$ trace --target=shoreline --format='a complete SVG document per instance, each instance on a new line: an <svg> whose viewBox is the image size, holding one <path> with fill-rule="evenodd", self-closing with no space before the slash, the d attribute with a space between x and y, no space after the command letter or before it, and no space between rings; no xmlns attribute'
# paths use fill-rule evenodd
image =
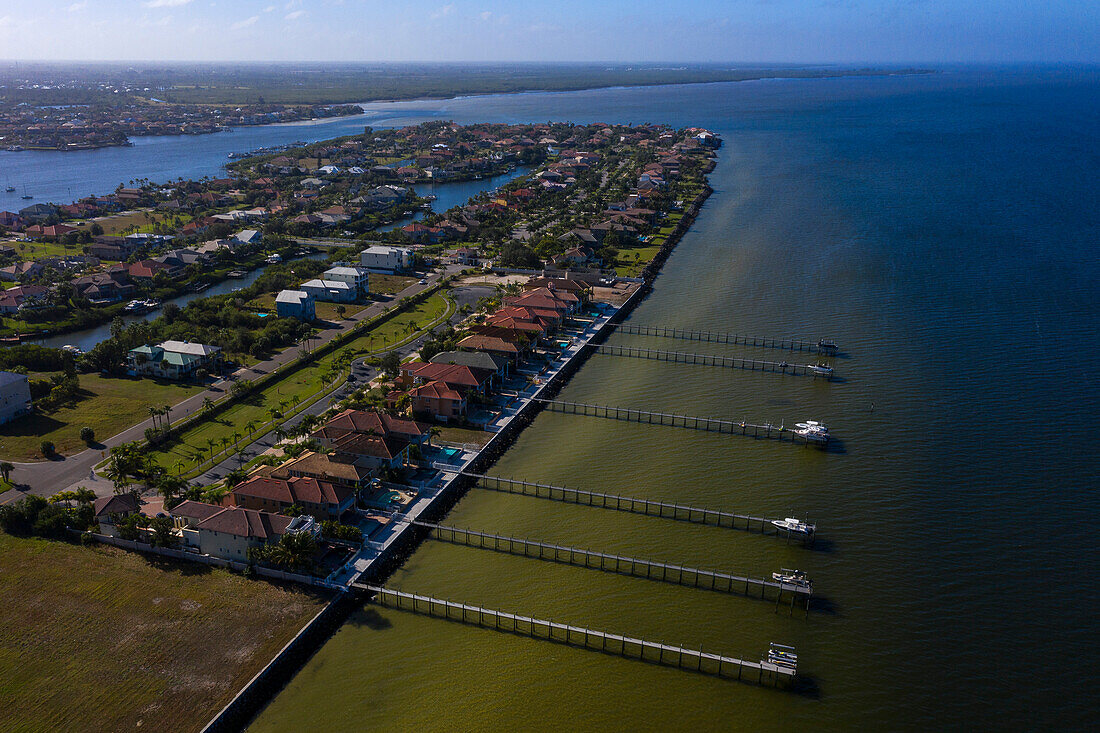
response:
<svg viewBox="0 0 1100 733"><path fill-rule="evenodd" d="M402 565L429 535L430 531L404 522L369 562L326 607L325 611L301 629L294 640L306 640L304 644L289 645L266 665L261 672L203 727L202 733L244 730L305 666L347 621L354 612L364 608L367 593L353 585L369 574L369 582L381 585ZM646 300L665 262L694 222L701 208L714 191L706 177L717 166L717 160L712 157L704 172L704 188L685 210L683 218L645 269L637 290L621 305L617 307L539 389L535 391L488 442L456 468L460 471L483 472L494 465L512 445L518 436L543 409L538 400L556 395L586 362L598 344L642 302ZM443 517L461 500L469 489L469 479L457 472L436 490L416 515L417 520Z"/></svg>

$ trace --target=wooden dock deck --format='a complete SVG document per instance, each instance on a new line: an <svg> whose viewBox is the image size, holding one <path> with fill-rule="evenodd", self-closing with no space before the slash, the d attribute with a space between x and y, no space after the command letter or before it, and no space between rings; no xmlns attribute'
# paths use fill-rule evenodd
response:
<svg viewBox="0 0 1100 733"><path fill-rule="evenodd" d="M372 594L372 601L384 606L567 645L719 677L776 686L792 682L796 677L796 669L763 661L757 662L580 627L387 588L380 586L355 584L355 588Z"/></svg>
<svg viewBox="0 0 1100 733"><path fill-rule="evenodd" d="M601 344L596 347L596 353L609 355L629 357L695 365L700 365L785 374L795 376L806 376L830 382L833 375L831 369L826 373L822 373L815 365L805 364L794 364L784 361L780 362L685 352L669 351L609 344Z"/></svg>
<svg viewBox="0 0 1100 733"><path fill-rule="evenodd" d="M615 329L620 333L634 335L651 336L676 339L776 349L789 351L817 353L823 355L834 355L839 352L835 343L825 339L811 340L783 339L734 334L730 333L676 328L654 325L645 325L622 323Z"/></svg>
<svg viewBox="0 0 1100 733"><path fill-rule="evenodd" d="M688 505L619 495L463 471L461 475L477 480L474 487L567 503L571 503L680 521L748 531L757 531L761 534L812 541L814 532L807 536L797 536L788 531L777 528L770 518Z"/></svg>
<svg viewBox="0 0 1100 733"><path fill-rule="evenodd" d="M779 582L769 578L755 578L624 556L521 538L499 535L451 526L396 517L395 520L431 530L434 538L441 541L612 573L679 585L727 593L774 599L778 603L786 595L793 602L795 598L804 602L808 611L812 588Z"/></svg>
<svg viewBox="0 0 1100 733"><path fill-rule="evenodd" d="M779 440L799 444L826 447L829 439L819 441L807 438L786 427L706 417L673 414L629 408L549 399L532 398L534 402L540 403L544 409L556 412L625 421L653 425L658 425L727 434Z"/></svg>

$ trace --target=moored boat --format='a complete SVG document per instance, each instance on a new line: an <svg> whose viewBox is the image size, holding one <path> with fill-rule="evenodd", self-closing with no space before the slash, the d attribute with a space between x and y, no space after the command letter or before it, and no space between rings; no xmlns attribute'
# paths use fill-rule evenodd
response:
<svg viewBox="0 0 1100 733"><path fill-rule="evenodd" d="M791 585L804 588L812 588L812 581L807 577L805 572L795 569L781 568L781 571L772 573L773 580L787 585Z"/></svg>
<svg viewBox="0 0 1100 733"><path fill-rule="evenodd" d="M819 364L813 364L807 365L807 369L815 376L831 377L833 373L833 368L825 364L817 363Z"/></svg>
<svg viewBox="0 0 1100 733"><path fill-rule="evenodd" d="M771 524L780 530L788 532L792 534L809 535L814 532L814 525L809 524L792 517L787 517L781 520L771 520Z"/></svg>
<svg viewBox="0 0 1100 733"><path fill-rule="evenodd" d="M823 424L817 421L811 420L807 420L806 422L796 423L795 433L810 442L823 443L827 443L830 438L828 428Z"/></svg>

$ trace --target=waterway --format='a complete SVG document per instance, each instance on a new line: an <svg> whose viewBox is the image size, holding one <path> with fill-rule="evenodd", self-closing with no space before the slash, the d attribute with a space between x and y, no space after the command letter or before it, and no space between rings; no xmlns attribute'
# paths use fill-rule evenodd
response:
<svg viewBox="0 0 1100 733"><path fill-rule="evenodd" d="M563 391L562 398L773 423L821 418L839 439L827 453L770 442L544 412L522 435L494 472L604 491L779 516L808 516L820 526L816 549L808 550L750 534L484 491L471 491L445 521L461 526L720 570L764 574L786 566L808 570L822 603L806 618L777 613L769 603L427 541L389 582L395 587L710 651L755 658L773 641L797 646L807 688L794 693L750 686L391 610L366 608L340 629L255 721L251 730L657 730L800 729L1085 728L1094 713L1096 540L1089 519L1100 507L1100 463L1090 439L1100 394L1097 372L1100 199L1100 80L1095 70L1022 71L977 69L919 77L780 81L498 97L392 105L393 115L421 113L456 119L653 121L708 126L724 135L710 200L633 317L636 322L841 341L836 382L595 355ZM614 335L613 342L765 357L759 350Z"/></svg>

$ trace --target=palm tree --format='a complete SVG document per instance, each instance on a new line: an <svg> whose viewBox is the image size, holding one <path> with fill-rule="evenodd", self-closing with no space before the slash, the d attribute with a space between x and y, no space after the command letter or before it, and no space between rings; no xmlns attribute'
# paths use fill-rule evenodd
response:
<svg viewBox="0 0 1100 733"><path fill-rule="evenodd" d="M265 411L272 423L279 419L283 417L283 416L279 409L272 407Z"/></svg>
<svg viewBox="0 0 1100 733"><path fill-rule="evenodd" d="M96 497L95 492L83 486L79 487L73 492L75 500L80 504L89 504L95 501Z"/></svg>
<svg viewBox="0 0 1100 733"><path fill-rule="evenodd" d="M213 409L214 403L212 399L208 397L204 397L202 405L202 409L204 412L208 412Z"/></svg>
<svg viewBox="0 0 1100 733"><path fill-rule="evenodd" d="M166 404L163 408L163 414L165 417L164 425L166 427L170 426L170 418L171 406Z"/></svg>
<svg viewBox="0 0 1100 733"><path fill-rule="evenodd" d="M157 426L156 421L156 417L158 413L157 409L151 406L147 408L147 410L152 420L154 431Z"/></svg>
<svg viewBox="0 0 1100 733"><path fill-rule="evenodd" d="M9 480L11 472L16 467L10 462L6 461L2 461L0 464L0 475L6 483Z"/></svg>
<svg viewBox="0 0 1100 733"><path fill-rule="evenodd" d="M244 425L244 429L248 432L250 439L253 437L254 431L256 427L256 424L254 420L250 420Z"/></svg>

